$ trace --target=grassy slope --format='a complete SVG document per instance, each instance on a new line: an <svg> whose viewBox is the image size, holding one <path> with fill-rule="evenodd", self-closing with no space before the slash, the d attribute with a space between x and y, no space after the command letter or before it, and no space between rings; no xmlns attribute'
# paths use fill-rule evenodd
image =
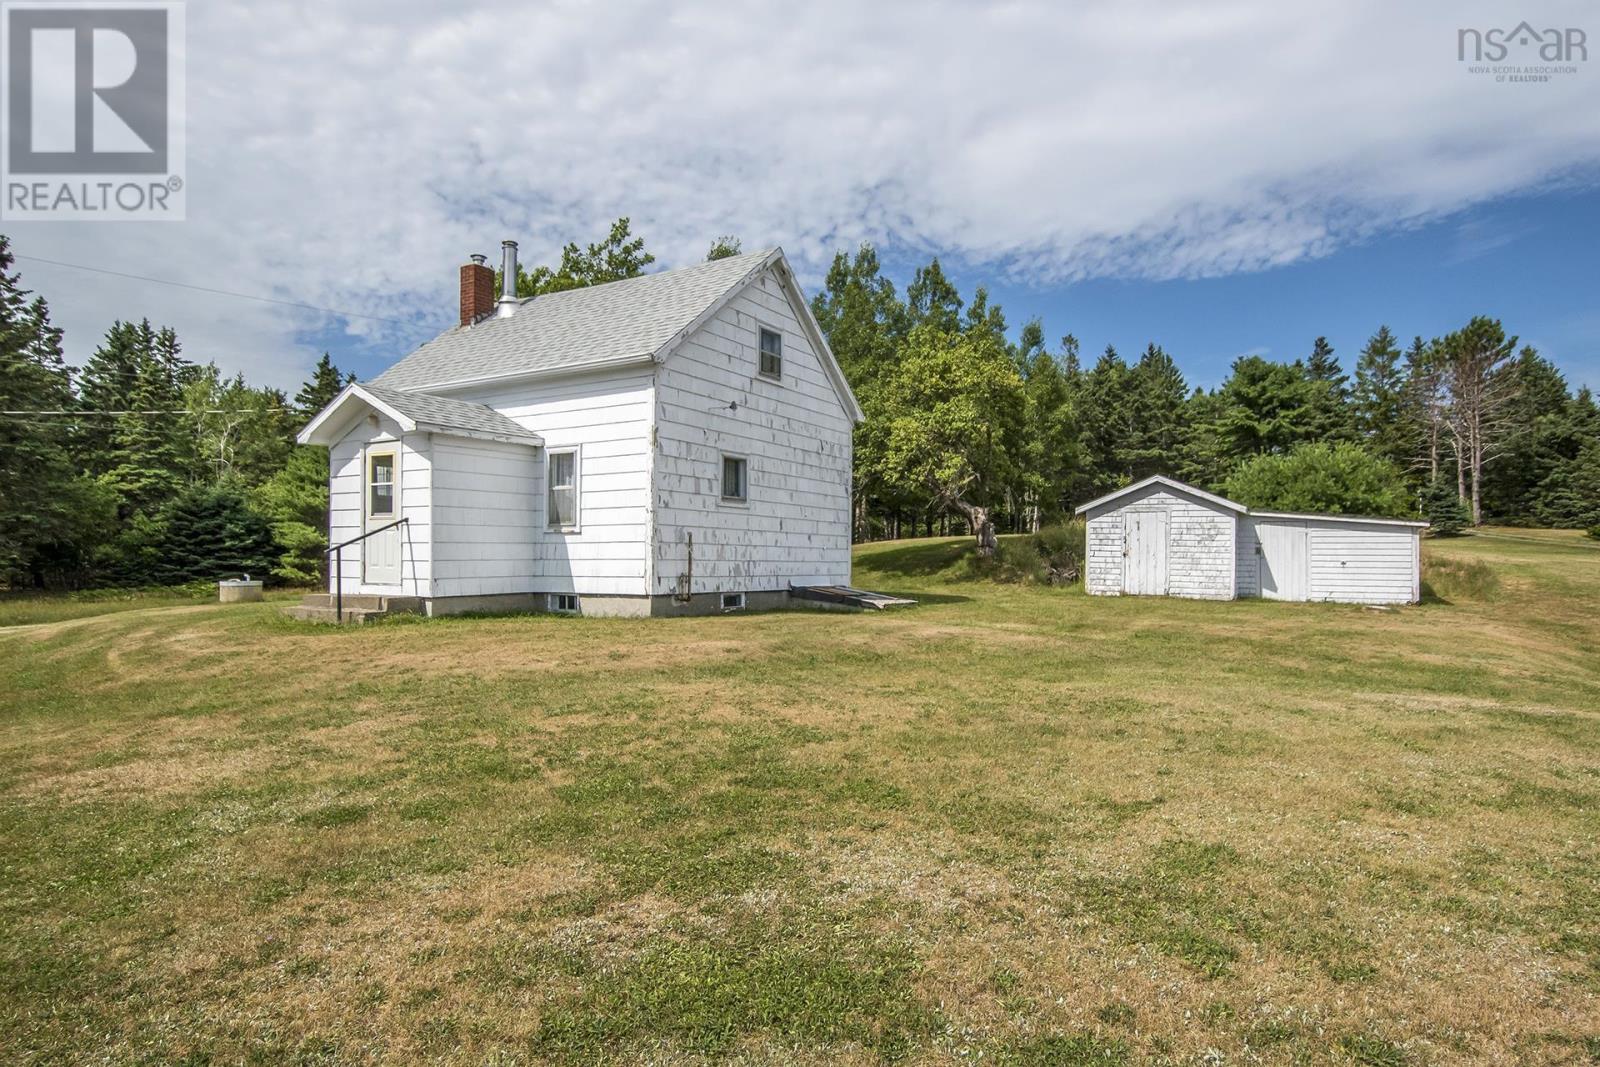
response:
<svg viewBox="0 0 1600 1067"><path fill-rule="evenodd" d="M1489 561L1503 580L1497 599L1376 612L1342 606L1089 599L1078 592L965 583L961 542L914 542L863 549L856 584L922 596L920 608L888 615L784 614L692 620L447 619L346 630L296 627L265 607L123 614L0 635L0 1057L6 1062L547 1060L740 1058L821 1062L984 1057L998 1063L1227 1062L1588 1062L1600 1048L1600 550L1575 536L1508 531L1429 547L1430 553Z"/></svg>

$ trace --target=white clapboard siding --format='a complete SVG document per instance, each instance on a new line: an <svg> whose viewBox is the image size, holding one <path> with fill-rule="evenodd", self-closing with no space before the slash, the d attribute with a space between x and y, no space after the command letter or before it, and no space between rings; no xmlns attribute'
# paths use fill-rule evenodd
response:
<svg viewBox="0 0 1600 1067"><path fill-rule="evenodd" d="M1310 600L1356 603L1406 603L1417 599L1419 530L1413 527L1309 519Z"/></svg>
<svg viewBox="0 0 1600 1067"><path fill-rule="evenodd" d="M551 379L451 394L457 398L487 404L543 437L544 450L501 445L526 457L515 473L499 469L497 480L480 484L479 489L508 496L503 502L517 517L516 533L500 524L476 542L479 559L452 559L452 570L442 570L438 596L529 592L575 592L580 594L638 596L648 592L645 577L649 540L650 461L653 379L650 369L636 369ZM579 530L569 532L550 530L547 525L546 468L548 450L579 449Z"/></svg>
<svg viewBox="0 0 1600 1067"><path fill-rule="evenodd" d="M1089 538L1086 580L1088 592L1104 595L1126 592L1125 514L1137 511L1159 511L1167 514L1166 588L1169 595L1209 599L1232 599L1235 594L1235 512L1205 500L1155 484L1091 510L1087 516Z"/></svg>
<svg viewBox="0 0 1600 1067"><path fill-rule="evenodd" d="M434 523L433 596L440 597L536 592L535 524L541 512L537 492L539 451L526 445L463 439L441 435L434 437L433 464L435 515Z"/></svg>
<svg viewBox="0 0 1600 1067"><path fill-rule="evenodd" d="M849 583L852 422L781 283L769 271L747 285L670 354L657 373L653 511L655 538L652 594L671 595L680 575L689 571L689 537L693 537L693 592L780 590L790 585ZM727 453L747 460L748 503L721 502L722 458ZM776 329L783 337L782 378L776 381L758 374L758 328Z"/></svg>
<svg viewBox="0 0 1600 1067"><path fill-rule="evenodd" d="M366 448L399 445L400 514L410 521L400 529L401 547L401 593L428 596L432 574L431 487L430 464L431 445L426 434L404 433L390 420L380 417L376 430L363 420L330 447L330 545L346 541L362 532L364 512L364 468ZM396 593L394 586L371 586L362 582L362 541L341 550L344 593ZM333 592L336 569L329 557L329 592Z"/></svg>
<svg viewBox="0 0 1600 1067"><path fill-rule="evenodd" d="M1260 574L1260 544L1253 520L1248 515L1238 515L1236 519L1235 589L1237 597L1255 597L1261 595Z"/></svg>

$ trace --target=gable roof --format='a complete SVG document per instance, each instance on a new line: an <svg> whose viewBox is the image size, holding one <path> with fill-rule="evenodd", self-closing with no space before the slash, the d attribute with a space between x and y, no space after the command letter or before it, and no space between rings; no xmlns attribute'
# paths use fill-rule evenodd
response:
<svg viewBox="0 0 1600 1067"><path fill-rule="evenodd" d="M1243 505L1220 496L1206 492L1197 488L1162 475L1153 475L1138 482L1107 494L1079 506L1075 510L1075 514L1081 514L1093 508L1139 491L1149 486L1158 484L1175 491L1201 499L1218 506L1243 515L1249 510Z"/></svg>
<svg viewBox="0 0 1600 1067"><path fill-rule="evenodd" d="M577 370L659 361L757 274L774 265L846 410L859 422L860 410L797 285L781 249L775 248L681 268L522 300L512 317L491 317L471 325L453 327L429 341L373 380L380 387L420 391L450 389Z"/></svg>
<svg viewBox="0 0 1600 1067"><path fill-rule="evenodd" d="M407 432L419 430L445 433L464 437L542 445L541 437L486 405L423 393L393 389L370 383L355 383L348 386L303 429L296 439L302 444L332 444L352 415L364 406L387 416Z"/></svg>
<svg viewBox="0 0 1600 1067"><path fill-rule="evenodd" d="M1347 515L1283 512L1251 509L1228 499L1161 475L1155 475L1076 507L1074 514L1079 514L1129 495L1154 484L1203 500L1243 515L1270 519L1317 520L1352 523L1372 523L1424 528L1429 525L1426 521Z"/></svg>

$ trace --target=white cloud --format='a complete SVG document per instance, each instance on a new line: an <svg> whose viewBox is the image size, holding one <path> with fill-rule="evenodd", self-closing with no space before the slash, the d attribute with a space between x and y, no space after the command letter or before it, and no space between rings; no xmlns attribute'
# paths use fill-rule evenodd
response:
<svg viewBox="0 0 1600 1067"><path fill-rule="evenodd" d="M189 222L177 225L19 224L10 228L18 252L419 322L414 331L22 263L28 282L46 292L79 360L112 318L145 315L178 327L191 355L291 386L316 356L309 332L344 328L395 357L453 315L455 268L469 250L493 252L500 236L518 236L526 259L548 259L565 239L591 239L626 212L666 266L697 260L716 234L740 234L747 248L780 243L813 275L836 249L866 238L946 251L1015 277L1042 282L1096 276L1175 278L1268 268L1592 168L1600 154L1599 67L1543 85L1506 85L1470 75L1456 59L1456 27L1502 22L1504 9L1440 3L1005 4L975 11L967 5L559 3L530 11L520 4L203 4L189 5ZM1592 8L1571 2L1516 10L1537 25L1582 25Z"/></svg>

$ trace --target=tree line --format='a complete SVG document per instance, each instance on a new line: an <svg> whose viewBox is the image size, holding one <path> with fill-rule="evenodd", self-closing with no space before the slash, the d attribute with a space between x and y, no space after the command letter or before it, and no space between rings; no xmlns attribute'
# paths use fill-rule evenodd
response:
<svg viewBox="0 0 1600 1067"><path fill-rule="evenodd" d="M296 446L293 436L348 382L326 354L292 400L278 389L251 386L241 375L225 376L214 363L187 360L175 331L142 321L115 321L81 369L65 365L61 330L50 322L47 300L23 289L7 239L0 235L0 585L39 588L168 585L249 574L292 582L313 582L322 575L328 489L327 450Z"/></svg>
<svg viewBox="0 0 1600 1067"><path fill-rule="evenodd" d="M1554 526L1600 527L1600 410L1587 387L1572 391L1558 369L1489 316L1476 317L1448 335L1403 344L1388 325L1378 326L1357 355L1350 375L1325 337L1314 338L1305 357L1286 362L1249 354L1235 360L1225 381L1213 390L1191 387L1173 357L1155 342L1131 360L1109 345L1089 363L1071 333L1051 348L1040 321L1029 321L1008 341L1006 317L981 286L965 301L935 259L917 270L901 297L870 244L835 257L812 307L867 416L855 438L855 535L858 540L939 532L954 518L988 548L996 530L1029 531L1069 515L1077 504L1157 472L1237 497L1249 505L1311 511L1427 516L1442 528L1487 521Z"/></svg>
<svg viewBox="0 0 1600 1067"><path fill-rule="evenodd" d="M853 506L857 540L954 531L975 533L986 548L999 531L1035 530L1070 515L1074 505L1153 473L1165 473L1253 504L1295 510L1427 515L1439 529L1483 521L1600 528L1600 411L1588 389L1572 390L1554 365L1485 316L1445 336L1402 343L1386 325L1373 332L1348 375L1325 338L1316 338L1304 358L1286 362L1244 355L1216 389L1191 388L1174 359L1155 342L1131 360L1109 346L1089 364L1071 333L1051 347L1039 320L1027 322L1011 341L1004 313L981 286L964 300L935 258L917 270L902 297L869 245L836 256L811 306L867 416L854 435ZM175 331L143 321L115 321L82 368L67 367L46 299L23 288L6 238L0 234L0 584L14 588L170 584L252 573L294 583L317 583L325 573L327 450L295 445L294 434L350 381L326 354L293 397L186 358ZM517 289L526 296L637 276L655 260L623 217L597 244L566 246L557 264L523 270ZM713 240L707 259L739 254L737 237Z"/></svg>

